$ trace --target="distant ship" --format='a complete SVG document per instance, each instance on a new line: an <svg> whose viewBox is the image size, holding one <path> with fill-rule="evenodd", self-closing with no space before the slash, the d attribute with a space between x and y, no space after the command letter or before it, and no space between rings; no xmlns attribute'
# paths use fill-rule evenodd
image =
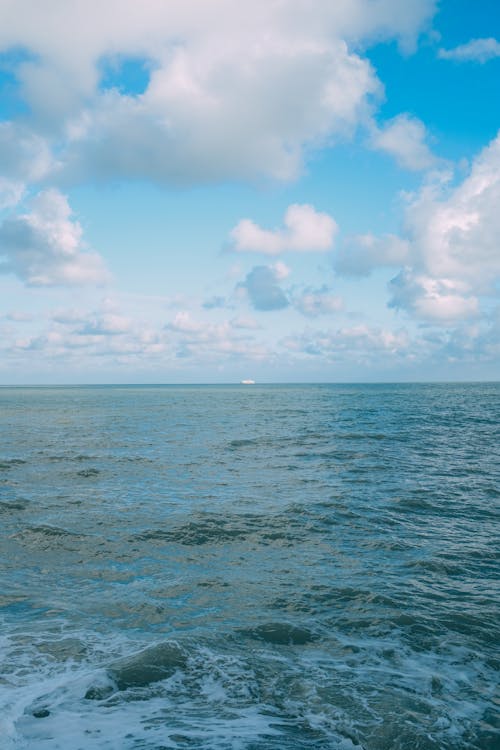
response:
<svg viewBox="0 0 500 750"><path fill-rule="evenodd" d="M242 384L248 385L255 384L255 380L249 379L245 379L241 381L241 385Z"/></svg>

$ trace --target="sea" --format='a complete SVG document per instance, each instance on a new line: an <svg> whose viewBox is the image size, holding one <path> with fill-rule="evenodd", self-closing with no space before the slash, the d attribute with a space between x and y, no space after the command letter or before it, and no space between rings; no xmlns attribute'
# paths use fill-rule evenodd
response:
<svg viewBox="0 0 500 750"><path fill-rule="evenodd" d="M499 750L499 609L500 383L442 384L0 387L0 749L8 750Z"/></svg>

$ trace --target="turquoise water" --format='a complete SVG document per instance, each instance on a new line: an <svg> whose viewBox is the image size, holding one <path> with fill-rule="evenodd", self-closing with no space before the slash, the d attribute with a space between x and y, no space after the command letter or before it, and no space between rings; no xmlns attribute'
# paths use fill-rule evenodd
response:
<svg viewBox="0 0 500 750"><path fill-rule="evenodd" d="M2 750L128 750L172 748L271 750L340 748L365 750L475 748L494 750L500 747L498 676L498 596L500 461L500 384L370 385L0 388L1 651L0 732Z"/></svg>

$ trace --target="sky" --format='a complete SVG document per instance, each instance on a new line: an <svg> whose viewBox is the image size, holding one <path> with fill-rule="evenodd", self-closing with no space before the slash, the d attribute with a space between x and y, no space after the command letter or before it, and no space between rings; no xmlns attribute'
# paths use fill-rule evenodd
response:
<svg viewBox="0 0 500 750"><path fill-rule="evenodd" d="M0 0L0 384L146 383L341 382L499 380L500 372L500 5L498 0L301 0L124 0Z"/></svg>

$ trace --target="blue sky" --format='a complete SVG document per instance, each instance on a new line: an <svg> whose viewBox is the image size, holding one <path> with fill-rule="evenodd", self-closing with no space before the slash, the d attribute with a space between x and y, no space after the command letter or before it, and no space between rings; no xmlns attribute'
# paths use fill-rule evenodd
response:
<svg viewBox="0 0 500 750"><path fill-rule="evenodd" d="M341 381L498 379L500 371L500 5L494 0L346 0L334 4L326 0L239 3L229 0L64 1L47 8L34 0L0 0L0 383L172 382Z"/></svg>

